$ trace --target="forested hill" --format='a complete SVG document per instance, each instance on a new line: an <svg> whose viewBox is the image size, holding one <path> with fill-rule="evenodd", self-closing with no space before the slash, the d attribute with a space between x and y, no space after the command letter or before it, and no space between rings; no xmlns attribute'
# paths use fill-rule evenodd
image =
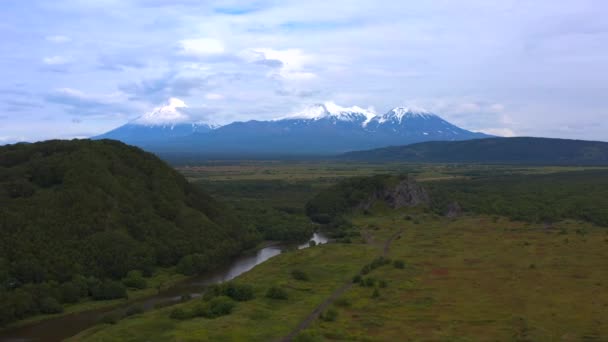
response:
<svg viewBox="0 0 608 342"><path fill-rule="evenodd" d="M410 162L459 162L482 163L506 163L529 164L558 165L608 165L608 142L559 139L523 137L514 138L495 138L447 142L443 141L421 143L403 146L394 146L372 150L351 152L339 156L339 158L345 160L379 162L395 161Z"/></svg>
<svg viewBox="0 0 608 342"><path fill-rule="evenodd" d="M152 154L116 141L72 140L0 146L0 300L11 298L11 293L43 284L52 287L87 276L87 283L108 279L122 279L131 269L150 274L155 267L180 264L186 273L200 272L224 261L252 242L255 234L245 231L228 209L194 186L188 183L185 178ZM33 306L14 314L19 318L35 313L40 308Z"/></svg>

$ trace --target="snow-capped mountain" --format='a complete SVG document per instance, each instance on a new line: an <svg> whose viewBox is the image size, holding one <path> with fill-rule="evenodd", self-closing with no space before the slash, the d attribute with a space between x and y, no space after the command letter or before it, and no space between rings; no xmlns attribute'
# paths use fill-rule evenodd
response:
<svg viewBox="0 0 608 342"><path fill-rule="evenodd" d="M183 101L177 98L172 98L165 104L155 108L132 121L120 127L99 136L94 137L93 139L113 139L122 141L126 143L146 147L153 145L164 143L174 138L185 137L197 133L206 133L219 126L203 122L193 122L185 112L188 107Z"/></svg>
<svg viewBox="0 0 608 342"><path fill-rule="evenodd" d="M186 104L174 98L166 106L159 107L132 122L100 137L117 139L144 147L159 153L180 153L204 155L212 157L225 157L309 155L330 155L351 151L437 140L447 141L472 139L490 137L484 134L472 132L458 127L444 120L437 115L422 109L398 107L378 116L373 110L359 107L342 107L332 102L313 105L289 115L266 121L253 120L245 122L236 122L217 128L207 124L189 124L182 110Z"/></svg>

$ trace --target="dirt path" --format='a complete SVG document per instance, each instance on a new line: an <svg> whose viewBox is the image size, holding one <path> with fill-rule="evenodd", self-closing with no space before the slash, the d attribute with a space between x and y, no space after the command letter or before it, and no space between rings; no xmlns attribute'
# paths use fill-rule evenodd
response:
<svg viewBox="0 0 608 342"><path fill-rule="evenodd" d="M349 281L336 290L320 304L293 330L285 337L277 341L283 342L289 342L302 331L309 327L319 316L326 309L337 299L354 285L350 279ZM382 252L382 256L385 257L388 255L392 241L398 237L403 232L403 228L390 237L384 244ZM372 236L368 234L365 238L366 242Z"/></svg>

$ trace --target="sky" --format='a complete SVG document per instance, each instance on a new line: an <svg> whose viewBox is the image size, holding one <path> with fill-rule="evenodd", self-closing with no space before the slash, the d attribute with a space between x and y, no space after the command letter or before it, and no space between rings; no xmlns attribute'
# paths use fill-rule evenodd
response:
<svg viewBox="0 0 608 342"><path fill-rule="evenodd" d="M447 120L466 129L505 136L539 136L601 140L608 141L608 2L601 0L556 1L552 0L432 0L428 1L286 0L233 1L227 0L1 0L0 5L0 143L94 136L124 124L175 98L185 103L191 120L222 124L237 121L282 117L312 104L331 101L343 106L360 106L381 114L397 106L420 107L435 112Z"/></svg>

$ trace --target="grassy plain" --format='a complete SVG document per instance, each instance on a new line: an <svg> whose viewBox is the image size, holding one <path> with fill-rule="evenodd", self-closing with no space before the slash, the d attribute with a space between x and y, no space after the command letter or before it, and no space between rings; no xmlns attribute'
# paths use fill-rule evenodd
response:
<svg viewBox="0 0 608 342"><path fill-rule="evenodd" d="M254 285L256 296L255 300L239 303L232 314L214 319L198 318L181 321L168 317L174 306L127 318L114 325L99 325L71 339L75 341L272 341L285 337L334 291L342 286L383 251L386 241L397 232L403 231L391 244L387 257L405 262L403 270L389 264L375 269L363 278L374 278L374 285L369 287L356 284L333 302L324 314L296 337L296 341L580 341L606 341L608 336L608 228L570 220L550 224L513 221L503 217L467 214L455 219L444 218L424 209L390 210L379 206L366 215L349 217L362 235L351 244L331 244L282 254L240 276L236 281ZM213 194L233 203L260 202L267 206L300 208L314 193L344 177L369 174L410 172L423 181L498 175L548 173L583 170L582 168L430 165L408 172L412 165L339 165L328 163L261 163L253 162L238 166L225 164L180 169L191 181L209 186ZM279 286L287 290L290 299L284 301L265 298L263 294L270 286ZM290 276L295 268L311 276L309 281L297 281ZM195 306L200 298L178 305L185 308Z"/></svg>

